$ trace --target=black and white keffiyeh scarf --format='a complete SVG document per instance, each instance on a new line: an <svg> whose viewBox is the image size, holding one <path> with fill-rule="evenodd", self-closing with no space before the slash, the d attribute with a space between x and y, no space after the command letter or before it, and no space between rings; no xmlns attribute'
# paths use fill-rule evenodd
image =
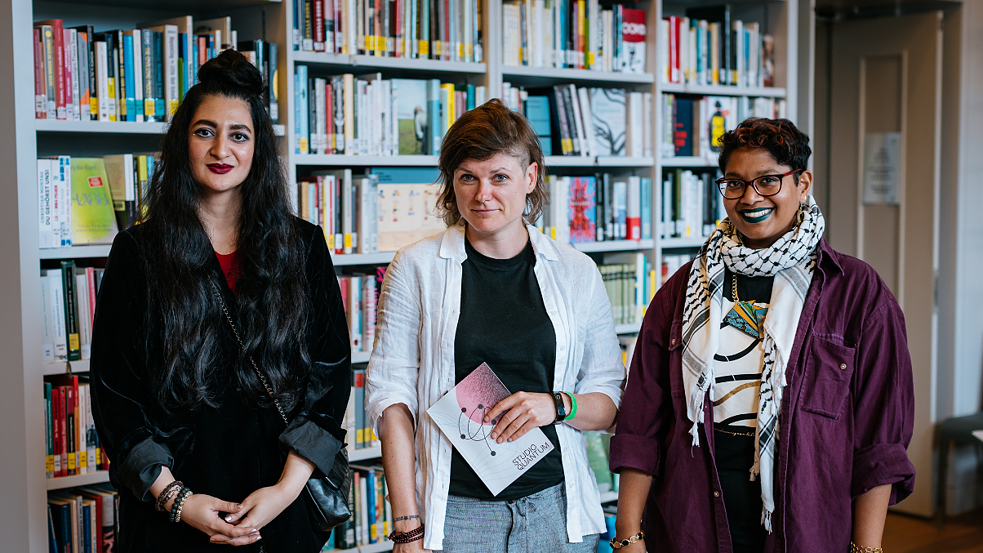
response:
<svg viewBox="0 0 983 553"><path fill-rule="evenodd" d="M762 523L770 534L772 529L771 515L774 510L773 475L775 444L786 369L803 305L815 268L816 248L825 230L825 220L811 195L807 205L803 206L801 222L768 248L754 249L744 246L730 219L723 220L701 248L699 258L693 263L688 279L683 315L682 342L683 383L687 399L687 415L693 425L690 431L694 446L699 446L698 425L701 419L707 390L714 401L714 355L718 352L724 281L725 267L737 274L754 277L775 276L768 312L763 325L764 335L762 344L764 355L759 400L754 463L750 477L753 481L759 474L763 504Z"/></svg>

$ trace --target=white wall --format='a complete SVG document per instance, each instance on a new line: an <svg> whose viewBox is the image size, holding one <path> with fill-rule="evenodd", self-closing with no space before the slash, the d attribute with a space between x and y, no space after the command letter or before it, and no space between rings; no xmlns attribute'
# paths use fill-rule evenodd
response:
<svg viewBox="0 0 983 553"><path fill-rule="evenodd" d="M981 152L983 117L983 15L983 0L966 0L960 9L946 11L944 77L940 275L939 282L940 337L938 420L975 413L983 409L983 319L980 315L983 298L983 219L979 212L983 205L983 156ZM983 483L977 481L977 447L963 446L954 451L948 477L948 510L952 513L966 512L981 503L980 493Z"/></svg>

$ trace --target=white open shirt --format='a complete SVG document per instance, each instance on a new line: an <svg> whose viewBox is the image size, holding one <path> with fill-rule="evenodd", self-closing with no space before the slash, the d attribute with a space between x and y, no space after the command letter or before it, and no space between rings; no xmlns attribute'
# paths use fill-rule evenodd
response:
<svg viewBox="0 0 983 553"><path fill-rule="evenodd" d="M365 406L367 419L378 432L378 420L386 408L403 402L414 416L416 427L416 491L426 529L423 547L432 550L441 550L451 468L452 446L424 411L455 386L455 339L461 303L462 262L466 259L464 220L447 230L401 249L388 267L379 300L375 343L366 374ZM533 226L527 226L537 262L534 271L557 338L553 389L583 394L598 392L605 394L619 407L626 374L606 291L595 263L585 254L548 238ZM590 469L582 433L566 424L557 425L567 501L566 517L568 541L580 543L585 535L604 533L605 525L595 478Z"/></svg>

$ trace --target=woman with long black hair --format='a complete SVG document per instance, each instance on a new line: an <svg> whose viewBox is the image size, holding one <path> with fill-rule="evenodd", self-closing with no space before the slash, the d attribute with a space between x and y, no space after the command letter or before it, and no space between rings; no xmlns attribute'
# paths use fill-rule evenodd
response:
<svg viewBox="0 0 983 553"><path fill-rule="evenodd" d="M341 424L350 389L350 344L341 296L322 230L290 215L286 178L278 154L272 124L262 102L262 75L240 54L228 50L202 66L198 79L173 117L148 194L144 222L117 235L107 264L94 321L91 372L94 416L101 441L110 459L110 479L120 492L118 552L209 551L221 544L242 545L257 551L319 551L328 535L312 531L301 491L314 471L328 472L345 437ZM276 402L290 421L286 428Z"/></svg>

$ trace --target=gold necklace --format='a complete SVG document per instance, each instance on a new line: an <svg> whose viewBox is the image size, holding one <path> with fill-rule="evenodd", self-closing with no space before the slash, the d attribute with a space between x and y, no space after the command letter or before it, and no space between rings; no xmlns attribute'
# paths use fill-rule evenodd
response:
<svg viewBox="0 0 983 553"><path fill-rule="evenodd" d="M732 291L734 303L740 303L740 300L738 294L737 282L736 273L732 273Z"/></svg>

